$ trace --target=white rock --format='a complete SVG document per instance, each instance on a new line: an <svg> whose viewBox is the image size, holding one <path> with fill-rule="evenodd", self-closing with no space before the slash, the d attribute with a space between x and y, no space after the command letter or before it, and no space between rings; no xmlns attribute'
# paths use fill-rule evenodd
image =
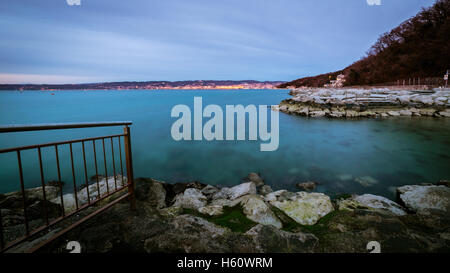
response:
<svg viewBox="0 0 450 273"><path fill-rule="evenodd" d="M402 116L412 116L412 112L409 110L402 110L398 112L400 113L399 114Z"/></svg>
<svg viewBox="0 0 450 273"><path fill-rule="evenodd" d="M304 192L290 193L286 191L277 191L266 196L266 199L274 206L281 210L298 223L304 225L314 225L321 218L332 211L333 211L333 206L330 199L327 195L320 193L310 193Z"/></svg>
<svg viewBox="0 0 450 273"><path fill-rule="evenodd" d="M209 206L202 207L198 209L199 212L203 214L206 214L210 216L217 216L223 214L223 206L219 205L207 205Z"/></svg>
<svg viewBox="0 0 450 273"><path fill-rule="evenodd" d="M410 185L397 188L397 192L399 193L399 197L408 209L415 211L419 211L425 209L437 209L445 211L450 213L450 188L443 186L429 186Z"/></svg>
<svg viewBox="0 0 450 273"><path fill-rule="evenodd" d="M268 205L264 202L262 198L256 195L248 195L243 197L240 203L243 209L243 213L251 220L260 224L265 225L270 225L274 226L279 229L281 229L282 225L281 221L277 218Z"/></svg>
<svg viewBox="0 0 450 273"><path fill-rule="evenodd" d="M207 202L207 197L202 194L200 190L193 188L187 188L183 193L179 194L175 197L175 201L174 206L176 206L188 209L194 209L198 210L202 207L206 206Z"/></svg>
<svg viewBox="0 0 450 273"><path fill-rule="evenodd" d="M388 111L387 114L391 116L400 116L400 113L396 111Z"/></svg>
<svg viewBox="0 0 450 273"><path fill-rule="evenodd" d="M229 199L231 199L232 200L245 195L250 194L256 194L256 186L254 182L248 182L233 187L229 189Z"/></svg>
<svg viewBox="0 0 450 273"><path fill-rule="evenodd" d="M406 213L400 205L384 197L370 194L363 194L365 195L361 195L354 198L353 199L361 204L370 208L377 209L390 212L396 215L400 216L402 215L406 215Z"/></svg>

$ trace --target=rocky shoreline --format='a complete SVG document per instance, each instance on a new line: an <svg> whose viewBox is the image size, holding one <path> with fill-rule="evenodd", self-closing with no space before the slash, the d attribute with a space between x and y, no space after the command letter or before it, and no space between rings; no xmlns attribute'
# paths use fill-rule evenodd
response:
<svg viewBox="0 0 450 273"><path fill-rule="evenodd" d="M361 89L303 88L291 90L290 94L292 98L284 100L277 106L273 107L273 110L278 110L285 113L311 117L347 118L364 117L380 118L404 116L409 117L425 116L432 117L450 117L450 89L418 90L411 91L403 90L393 90L386 88Z"/></svg>
<svg viewBox="0 0 450 273"><path fill-rule="evenodd" d="M147 178L136 179L137 211L130 211L128 202L120 203L71 231L40 250L44 252L66 252L65 245L67 241L76 240L80 242L85 252L194 252L225 252L266 253L281 252L292 253L367 252L367 242L376 241L380 243L382 252L450 252L450 189L448 181L442 181L438 184L414 185L405 186L397 188L398 198L397 203L384 197L369 194L357 195L344 195L333 198L321 193L307 191L291 192L285 190L273 191L258 174L252 173L246 178L246 182L233 187L225 187L221 188L197 182L170 184ZM0 205L3 217L9 217L5 214L10 198L15 194L0 195ZM4 223L6 231L22 223L17 218L15 222ZM57 206L56 198L52 203ZM39 199L38 194L33 196Z"/></svg>

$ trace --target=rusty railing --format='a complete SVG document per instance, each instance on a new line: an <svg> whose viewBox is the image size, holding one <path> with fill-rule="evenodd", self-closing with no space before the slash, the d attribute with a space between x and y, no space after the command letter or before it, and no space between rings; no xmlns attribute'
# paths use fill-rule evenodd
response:
<svg viewBox="0 0 450 273"><path fill-rule="evenodd" d="M23 212L25 235L8 242L5 239L1 211L0 212L0 252L4 252L24 242L34 236L44 232L49 228L78 213L123 190L124 194L86 216L68 226L44 241L31 248L28 252L32 252L57 238L70 230L117 203L128 197L131 209L135 209L132 157L130 135L130 125L133 123L128 121L125 122L113 122L79 123L25 125L16 125L0 127L0 133L4 133L34 131L100 127L123 126L123 134L119 134L49 143L17 147L12 148L0 149L0 154L9 153L16 153L20 181L21 209ZM40 179L42 191L42 215L43 224L33 228L30 227L30 220L27 216L27 191L25 187L22 163L21 152L27 150L32 150L37 148L39 165ZM41 148L53 148L55 153L59 191L58 196L61 209L60 216L50 219L46 206L50 205L46 195L46 185L42 159ZM70 150L70 162L73 187L73 194L75 201L75 208L71 211L67 211L64 206L63 187L61 180L60 158L58 148L64 145L68 145ZM81 142L83 162L81 170L84 170L84 181L87 197L85 204L78 199L77 192L76 171L74 165L74 156L72 144ZM86 160L86 150L85 143L92 142L95 167L95 180L93 184L89 184ZM99 167L97 163L96 141L101 142L104 166L106 190L102 194L99 178ZM108 175L107 159L105 145L105 140L109 139L111 144L112 164L113 168L112 171L114 184L110 185ZM114 139L117 139L119 150L119 155L117 167L120 169L120 177L116 170L116 159L114 153ZM122 144L121 137L123 140L126 166L126 177L124 175L122 160ZM90 186L96 184L98 192L90 193ZM116 184L119 177L121 178L121 185ZM96 194L95 198L89 194ZM126 180L124 184L124 176Z"/></svg>

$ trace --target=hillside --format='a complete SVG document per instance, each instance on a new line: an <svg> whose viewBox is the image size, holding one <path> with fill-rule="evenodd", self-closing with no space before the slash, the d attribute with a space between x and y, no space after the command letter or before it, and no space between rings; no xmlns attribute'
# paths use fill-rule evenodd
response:
<svg viewBox="0 0 450 273"><path fill-rule="evenodd" d="M282 84L280 88L305 86L314 87L321 87L331 79L335 79L337 75L343 73L346 77L345 85L366 85L386 83L411 78L441 77L450 66L450 0L438 0L432 7L424 9L419 13L390 31L381 35L375 44L370 48L365 57L342 70L312 77L303 78Z"/></svg>

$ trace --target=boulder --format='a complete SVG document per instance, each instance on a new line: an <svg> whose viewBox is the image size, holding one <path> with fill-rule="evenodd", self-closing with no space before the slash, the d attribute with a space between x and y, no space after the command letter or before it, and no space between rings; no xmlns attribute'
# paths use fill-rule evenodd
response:
<svg viewBox="0 0 450 273"><path fill-rule="evenodd" d="M289 216L298 223L304 225L314 225L321 218L332 211L333 211L333 206L330 199L327 195L320 193L311 193L303 192L291 193L284 190L271 193L266 196L266 200Z"/></svg>
<svg viewBox="0 0 450 273"><path fill-rule="evenodd" d="M295 186L300 189L306 191L311 191L315 189L318 184L319 183L315 182L309 181L310 182L297 183Z"/></svg>
<svg viewBox="0 0 450 273"><path fill-rule="evenodd" d="M159 209L166 207L166 191L164 187L164 183L153 179L146 179L140 178L135 180L135 194L137 200L142 201L148 202L152 205Z"/></svg>
<svg viewBox="0 0 450 273"><path fill-rule="evenodd" d="M419 211L425 209L433 209L442 210L448 212L450 211L450 188L443 186L428 186L412 185L408 185L397 188L398 197L405 206L412 211Z"/></svg>
<svg viewBox="0 0 450 273"><path fill-rule="evenodd" d="M351 198L343 200L338 203L339 209L340 210L368 209L376 210L380 212L384 212L399 216L406 215L406 213L402 207L398 204L384 197L374 195L370 194L363 194L365 195L355 196Z"/></svg>
<svg viewBox="0 0 450 273"><path fill-rule="evenodd" d="M258 193L262 195L266 195L274 191L272 189L269 185L264 185L258 189Z"/></svg>
<svg viewBox="0 0 450 273"><path fill-rule="evenodd" d="M174 206L176 206L188 209L193 209L197 210L202 207L206 206L207 202L207 197L201 193L201 191L195 188L188 188L182 193L177 195L175 198Z"/></svg>
<svg viewBox="0 0 450 273"><path fill-rule="evenodd" d="M300 232L294 233L279 230L274 226L258 224L246 232L245 235L250 236L255 244L257 252L266 253L312 253L318 244L319 242L318 238L312 234L304 233Z"/></svg>
<svg viewBox="0 0 450 273"><path fill-rule="evenodd" d="M218 192L214 194L212 198L213 200L218 199L229 199L233 200L242 196L249 194L256 194L256 186L254 182L248 182L233 187L231 188L224 187Z"/></svg>
<svg viewBox="0 0 450 273"><path fill-rule="evenodd" d="M256 187L259 187L264 185L264 181L260 176L259 174L255 173L251 173L243 180L250 182L254 182Z"/></svg>
<svg viewBox="0 0 450 273"><path fill-rule="evenodd" d="M203 214L205 214L211 216L217 216L223 214L223 206L219 205L207 205L209 206L202 207L198 209L199 212Z"/></svg>
<svg viewBox="0 0 450 273"><path fill-rule="evenodd" d="M259 195L247 195L242 198L240 203L242 206L243 212L246 216L246 217L255 222L264 225L271 225L281 230L282 226L281 221L277 218L270 208Z"/></svg>

